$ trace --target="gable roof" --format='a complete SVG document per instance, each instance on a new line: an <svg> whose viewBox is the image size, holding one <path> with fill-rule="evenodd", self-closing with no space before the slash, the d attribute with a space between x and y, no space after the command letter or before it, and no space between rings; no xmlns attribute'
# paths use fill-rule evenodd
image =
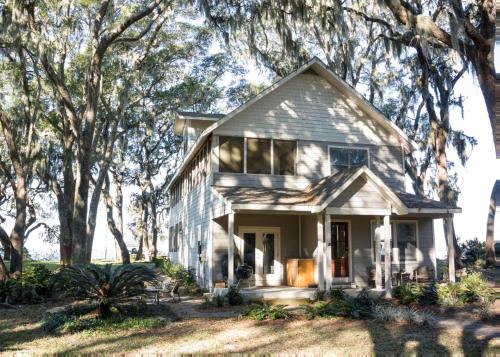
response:
<svg viewBox="0 0 500 357"><path fill-rule="evenodd" d="M370 117L390 132L394 133L400 140L401 144L406 150L411 151L418 149L418 145L412 140L395 124L387 118L351 86L334 73L318 58L314 57L309 61L293 72L274 83L254 97L249 100L215 122L203 131L198 138L185 157L181 165L177 170L167 187L167 191L177 178L205 140L212 132L240 113L292 79L309 70L312 70L323 78L339 91L350 98Z"/></svg>
<svg viewBox="0 0 500 357"><path fill-rule="evenodd" d="M417 195L392 190L377 176L367 167L365 166L342 170L337 173L323 178L303 190L281 188L249 187L228 187L214 186L215 190L235 209L276 210L292 210L314 213L320 213L352 185L360 177L374 184L380 194L390 203L394 212L399 215L414 213L433 213L440 214L461 212L461 209L453 205L448 205L442 202L416 196Z"/></svg>

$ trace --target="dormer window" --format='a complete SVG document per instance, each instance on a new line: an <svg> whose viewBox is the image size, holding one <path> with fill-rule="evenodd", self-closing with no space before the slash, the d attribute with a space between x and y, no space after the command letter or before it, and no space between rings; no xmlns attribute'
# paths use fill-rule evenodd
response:
<svg viewBox="0 0 500 357"><path fill-rule="evenodd" d="M365 165L369 166L369 154L368 149L364 148L335 147L329 147L329 152L331 168L332 173L338 172L340 170L353 167L357 167Z"/></svg>

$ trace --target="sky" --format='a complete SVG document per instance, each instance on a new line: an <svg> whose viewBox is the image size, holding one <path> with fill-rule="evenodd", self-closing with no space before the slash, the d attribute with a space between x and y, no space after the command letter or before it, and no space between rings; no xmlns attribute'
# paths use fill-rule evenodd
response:
<svg viewBox="0 0 500 357"><path fill-rule="evenodd" d="M495 180L500 177L500 160L496 160L493 140L486 109L478 83L473 78L471 74L466 74L457 85L456 90L464 96L464 119L459 110L453 111L451 117L451 125L457 129L462 129L464 133L475 138L479 142L474 148L466 165L463 168L455 154L450 157L456 164L456 170L458 174L458 186L461 192L457 203L462 209L462 213L456 214L454 220L456 232L461 241L477 238L481 241L485 241L486 231L486 224L490 194ZM104 210L101 206L101 211L98 215L96 234L94 241L93 259L113 259L115 255L115 242L106 225ZM40 236L33 235L27 242L26 246L34 258L52 258L57 257L58 245L45 243ZM435 229L436 249L438 258L444 258L446 254L446 245L441 220L435 220ZM267 83L268 79L265 73L256 68L255 63L249 62L249 71L245 79L256 84ZM126 240L129 245L134 244L131 232L126 228ZM500 68L500 54L496 51L495 56L496 68ZM125 212L124 222L125 228L132 217ZM165 242L159 241L159 247L160 253L165 247ZM125 208L127 205L130 194L125 193ZM496 229L495 238L500 239L500 229ZM500 227L500 215L497 215L496 220L499 224L495 226ZM411 191L411 184L407 181L407 190Z"/></svg>

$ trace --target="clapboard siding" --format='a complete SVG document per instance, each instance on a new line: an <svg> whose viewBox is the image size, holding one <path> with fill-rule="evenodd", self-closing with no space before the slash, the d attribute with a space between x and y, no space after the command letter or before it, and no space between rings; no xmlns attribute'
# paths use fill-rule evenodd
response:
<svg viewBox="0 0 500 357"><path fill-rule="evenodd" d="M332 174L329 158L329 146L365 148L369 150L369 168L390 187L395 189L404 191L403 157L401 146L359 144L355 145L350 145L345 143L337 142L305 141L299 141L298 146L298 163L297 172L298 174L309 178L313 181Z"/></svg>
<svg viewBox="0 0 500 357"><path fill-rule="evenodd" d="M195 269L198 279L206 285L208 284L209 270L209 263L205 260L200 264L198 257L198 241L201 242L205 255L208 259L207 249L209 249L210 239L209 227L211 219L214 215L214 211L223 209L223 200L215 194L211 186L211 176L207 176L202 183L195 187L183 198L171 208L169 216L169 224L172 226L180 222L182 223L183 232L182 241L179 242L179 251L176 253L170 253L170 258L186 267L191 267Z"/></svg>
<svg viewBox="0 0 500 357"><path fill-rule="evenodd" d="M214 135L225 135L289 139L330 141L357 144L397 144L397 138L379 125L343 94L339 92L320 76L310 73L304 73L292 79L238 114L215 130Z"/></svg>
<svg viewBox="0 0 500 357"><path fill-rule="evenodd" d="M214 173L214 186L232 187L236 186L245 187L262 187L277 188L300 189L307 187L312 182L309 177L299 176L288 176L252 174L230 173Z"/></svg>
<svg viewBox="0 0 500 357"><path fill-rule="evenodd" d="M361 177L357 179L330 204L331 207L350 208L354 208L385 209L390 208L388 201L378 193L379 189L371 182L367 182L365 179Z"/></svg>

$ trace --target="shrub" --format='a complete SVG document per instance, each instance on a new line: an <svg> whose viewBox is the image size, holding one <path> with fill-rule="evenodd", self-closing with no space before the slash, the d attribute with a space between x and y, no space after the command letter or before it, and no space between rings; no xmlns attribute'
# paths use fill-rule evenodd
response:
<svg viewBox="0 0 500 357"><path fill-rule="evenodd" d="M344 291L338 289L330 292L331 301L325 302L318 302L312 305L303 305L302 307L308 319L312 319L316 317L325 317L323 318L342 316L347 316L353 318L359 318L370 317L372 309L375 304L375 300L368 295L368 291L364 289L355 297L350 297L345 294Z"/></svg>
<svg viewBox="0 0 500 357"><path fill-rule="evenodd" d="M143 295L145 292L145 287L144 283L148 282L152 283L156 283L156 276L154 271L142 265L136 265L130 264L122 265L113 269L111 264L101 266L90 264L85 266L66 267L61 272L60 276L65 285L67 290L64 294L78 298L97 301L99 317L109 317L111 314L111 308L119 302L129 298Z"/></svg>
<svg viewBox="0 0 500 357"><path fill-rule="evenodd" d="M417 309L404 306L396 306L380 304L376 304L373 308L372 316L376 320L387 322L392 322L396 321L401 322L406 322L418 325L422 325L426 326L435 327L437 324L436 320L433 314L428 312L415 310Z"/></svg>
<svg viewBox="0 0 500 357"><path fill-rule="evenodd" d="M260 321L265 320L271 320L284 319L288 320L292 318L292 314L285 310L286 305L278 305L272 306L266 303L260 305L254 304L247 308L239 317L242 318Z"/></svg>
<svg viewBox="0 0 500 357"><path fill-rule="evenodd" d="M324 318L330 318L342 316L350 316L350 307L347 302L348 301L337 299L339 300L332 300L327 302L323 301L316 302L312 305L302 305L302 308L308 320L311 320L317 317Z"/></svg>
<svg viewBox="0 0 500 357"><path fill-rule="evenodd" d="M483 257L485 256L485 242L480 242L477 237L473 239L464 242L459 244L459 250L462 258L464 262L467 266L472 266L477 264L480 260L484 263Z"/></svg>
<svg viewBox="0 0 500 357"><path fill-rule="evenodd" d="M369 296L368 290L364 287L357 296L353 298L346 299L350 309L350 316L353 318L363 318L370 317L373 308L376 304L376 300Z"/></svg>
<svg viewBox="0 0 500 357"><path fill-rule="evenodd" d="M453 308L463 307L465 302L463 296L462 288L459 284L447 283L437 285L438 304L444 307Z"/></svg>
<svg viewBox="0 0 500 357"><path fill-rule="evenodd" d="M214 299L214 302L217 307L221 307L224 306L225 300L224 296L218 295L216 295Z"/></svg>
<svg viewBox="0 0 500 357"><path fill-rule="evenodd" d="M313 296L312 301L316 302L319 301L323 301L325 300L326 292L318 288L315 292Z"/></svg>
<svg viewBox="0 0 500 357"><path fill-rule="evenodd" d="M489 287L487 282L482 276L479 272L474 272L468 274L461 278L459 283L458 283L461 287L461 292L463 296L463 301L470 303L478 302L482 304L487 305L492 304L495 300L495 295L494 290Z"/></svg>
<svg viewBox="0 0 500 357"><path fill-rule="evenodd" d="M238 305L242 305L243 303L243 298L237 285L230 285L228 289L226 296L227 302L228 300L229 305L233 306Z"/></svg>
<svg viewBox="0 0 500 357"><path fill-rule="evenodd" d="M186 269L180 264L173 263L170 259L166 258L157 258L154 262L157 267L160 268L163 274L168 277L175 279L180 282L182 286L186 287L190 287L196 283L194 269L190 268Z"/></svg>
<svg viewBox="0 0 500 357"><path fill-rule="evenodd" d="M436 287L435 283L410 283L406 284L402 284L394 289L394 296L399 299L400 299L402 303L407 304L416 303L422 305L431 305L436 303L438 299Z"/></svg>
<svg viewBox="0 0 500 357"><path fill-rule="evenodd" d="M43 264L34 264L31 269L26 271L23 275L23 283L27 285L32 285L38 294L42 296L49 296L51 292L51 285L53 273Z"/></svg>

